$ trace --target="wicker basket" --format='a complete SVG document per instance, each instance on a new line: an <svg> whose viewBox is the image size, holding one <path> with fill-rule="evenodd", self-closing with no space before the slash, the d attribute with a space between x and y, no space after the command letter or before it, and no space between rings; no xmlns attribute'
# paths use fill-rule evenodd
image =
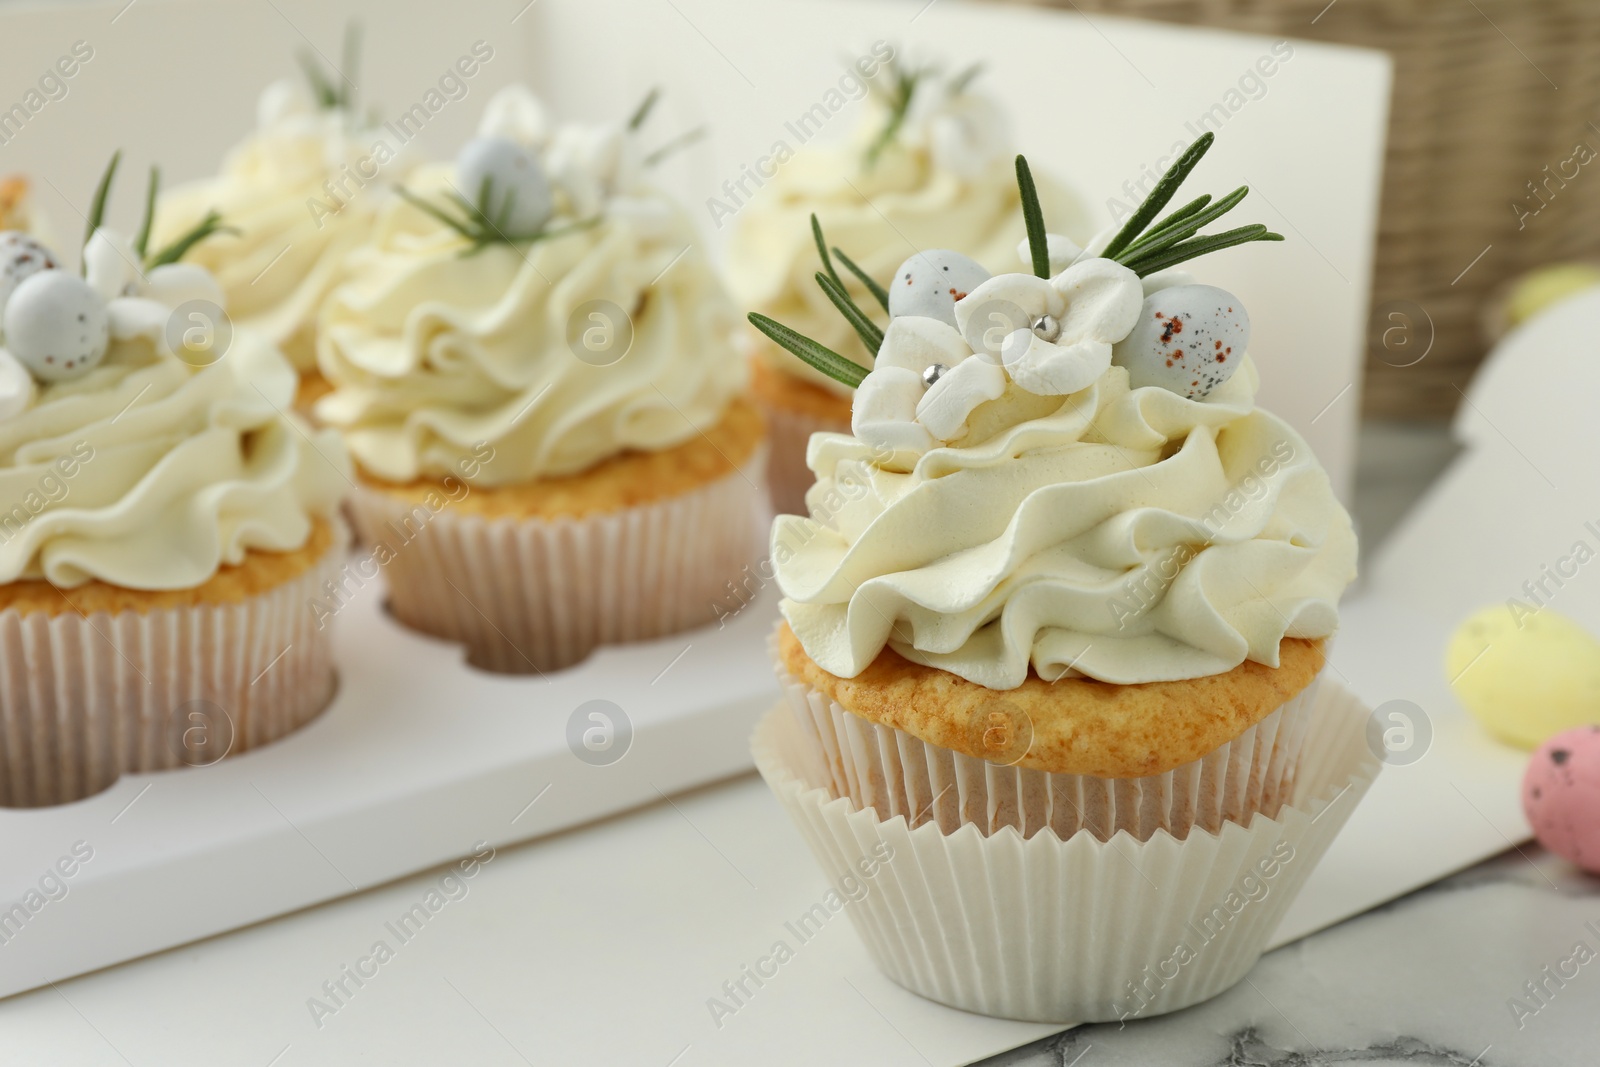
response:
<svg viewBox="0 0 1600 1067"><path fill-rule="evenodd" d="M1395 80L1372 299L1364 406L1369 417L1448 418L1485 349L1480 328L1482 306L1492 290L1514 274L1552 261L1600 254L1600 157L1581 167L1570 181L1551 176L1581 142L1599 156L1600 120L1600 5L1593 0L1329 0L1031 0L1088 14L1105 13L1363 46L1388 51L1395 59ZM1419 305L1433 323L1434 339L1426 359L1384 350L1382 343L1387 312L1397 301ZM1542 208L1529 183L1548 188Z"/></svg>

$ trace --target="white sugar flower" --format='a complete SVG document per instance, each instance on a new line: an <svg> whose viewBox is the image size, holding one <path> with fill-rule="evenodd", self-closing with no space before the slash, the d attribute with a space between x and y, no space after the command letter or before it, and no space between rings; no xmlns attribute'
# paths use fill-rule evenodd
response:
<svg viewBox="0 0 1600 1067"><path fill-rule="evenodd" d="M858 388L852 412L852 431L858 438L888 450L921 454L941 443L956 439L966 432L967 418L978 405L1001 396L1006 386L1006 372L988 356L975 353L955 329L937 319L907 315L891 320L874 367Z"/></svg>
<svg viewBox="0 0 1600 1067"><path fill-rule="evenodd" d="M929 385L917 407L917 418L935 438L947 442L957 439L966 433L968 416L982 403L997 399L1004 393L1007 382L1006 372L986 355L974 354L953 365ZM926 374L922 381L928 382Z"/></svg>
<svg viewBox="0 0 1600 1067"><path fill-rule="evenodd" d="M487 103L477 129L478 137L502 137L516 142L528 148L540 149L546 146L550 138L550 123L544 104L525 85L515 84L501 89Z"/></svg>
<svg viewBox="0 0 1600 1067"><path fill-rule="evenodd" d="M936 167L964 178L976 178L1008 151L1013 143L1006 114L994 100L984 95L967 91L951 93L945 83L913 96L907 140L924 142Z"/></svg>
<svg viewBox="0 0 1600 1067"><path fill-rule="evenodd" d="M931 318L906 316L891 320L873 368L857 389L852 409L852 433L861 440L891 451L922 453L935 446L935 436L916 419L926 391L924 376L932 366L948 368L973 355L959 334L947 324Z"/></svg>
<svg viewBox="0 0 1600 1067"><path fill-rule="evenodd" d="M554 183L565 191L571 202L574 214L581 218L597 214L614 196L639 191L642 182L643 163L635 141L622 124L567 124L557 130L546 152L545 162Z"/></svg>
<svg viewBox="0 0 1600 1067"><path fill-rule="evenodd" d="M257 104L257 127L262 130L268 130L290 121L314 115L317 109L309 93L300 81L286 78L272 82L262 91Z"/></svg>
<svg viewBox="0 0 1600 1067"><path fill-rule="evenodd" d="M1001 363L1012 380L1027 391L1040 395L1066 395L1090 386L1110 365L1113 344L1126 336L1137 320L1144 296L1138 275L1112 260L1096 258L1081 260L1049 280L1025 274L1001 275L989 280L955 304L956 316L962 335L973 349Z"/></svg>
<svg viewBox="0 0 1600 1067"><path fill-rule="evenodd" d="M120 341L143 337L153 341L164 354L171 354L164 331L174 309L190 301L206 301L221 310L225 299L222 289L210 272L192 263L170 263L142 271L138 254L129 240L113 231L97 228L83 251L88 286L104 300L112 338Z"/></svg>
<svg viewBox="0 0 1600 1067"><path fill-rule="evenodd" d="M916 419L916 409L924 391L921 375L901 367L879 366L868 374L857 388L852 407L852 434L872 447L890 452L923 454L935 446L934 438Z"/></svg>

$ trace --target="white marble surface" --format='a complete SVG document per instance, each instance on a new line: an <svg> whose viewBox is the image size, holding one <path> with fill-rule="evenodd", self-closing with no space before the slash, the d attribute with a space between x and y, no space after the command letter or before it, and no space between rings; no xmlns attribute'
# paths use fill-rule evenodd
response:
<svg viewBox="0 0 1600 1067"><path fill-rule="evenodd" d="M1168 1017L1079 1028L985 1062L986 1067L1155 1067L1319 1067L1348 1064L1420 1067L1588 1067L1596 1063L1595 1040L1600 1037L1600 881L1530 844L1264 957L1240 985L1212 1001ZM1545 984L1542 1002L1529 995L1528 982Z"/></svg>

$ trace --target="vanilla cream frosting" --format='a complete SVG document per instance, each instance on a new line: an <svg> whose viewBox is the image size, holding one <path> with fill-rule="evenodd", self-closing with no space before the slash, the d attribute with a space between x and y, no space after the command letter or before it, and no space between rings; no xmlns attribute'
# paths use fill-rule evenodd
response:
<svg viewBox="0 0 1600 1067"><path fill-rule="evenodd" d="M159 197L151 246L158 249L188 230L213 208L237 234L218 234L192 249L185 260L206 268L218 278L236 321L265 334L302 371L315 366L314 324L320 303L341 279L344 258L370 234L379 206L389 197L388 186L404 176L408 160L392 137L346 110L318 108L300 84L282 80L266 88L259 103L257 129L230 152L216 176L172 188Z"/></svg>
<svg viewBox="0 0 1600 1067"><path fill-rule="evenodd" d="M201 585L224 564L241 564L249 550L290 551L305 545L315 516L333 516L349 475L341 444L328 432L313 434L284 414L293 401L297 374L265 336L237 327L221 357L200 368L174 354L166 340L167 321L176 305L215 290L215 282L187 263L139 275L126 240L99 230L86 252L90 284L110 297L111 342L103 361L80 377L38 386L26 409L0 422L0 498L12 506L0 514L0 582L40 578L66 590L93 579L136 590L182 589Z"/></svg>
<svg viewBox="0 0 1600 1067"><path fill-rule="evenodd" d="M814 434L807 461L819 480L807 496L811 517L778 516L771 541L784 614L809 655L824 669L847 678L860 673L887 644L905 658L1001 691L1019 686L1031 667L1045 680L1078 675L1123 684L1201 677L1228 671L1247 659L1275 667L1283 637L1322 638L1334 633L1339 595L1355 575L1356 543L1350 521L1305 441L1282 420L1253 406L1258 377L1248 357L1233 377L1199 402L1156 387L1130 389L1125 369L1110 365L1089 387L1066 396L1038 396L1009 382L1002 396L975 409L964 437L909 455L844 434Z"/></svg>
<svg viewBox="0 0 1600 1067"><path fill-rule="evenodd" d="M951 97L931 89L913 95L913 113L902 132L869 167L864 159L867 143L886 121L881 104L874 100L854 137L842 145L805 144L737 212L728 248L728 277L741 306L765 314L869 368L873 358L816 284L814 274L821 269L808 218L815 212L830 245L839 247L880 284L888 282L898 265L914 252L935 248L959 249L993 272L1016 269L1016 245L1026 232L1004 118L988 98L970 91ZM1045 219L1052 229L1083 237L1087 216L1076 197L1042 173L1036 180ZM777 368L847 396L850 390L771 345L759 344L755 350Z"/></svg>
<svg viewBox="0 0 1600 1067"><path fill-rule="evenodd" d="M488 487L572 474L626 450L657 451L680 444L720 421L745 380L735 346L737 315L683 211L641 178L631 141L620 126L546 128L532 101L520 92L491 105L483 132L519 138L539 150L557 191L559 235L516 245L493 243L468 256L466 239L413 205L398 200L384 211L372 242L351 259L351 280L332 295L321 319L319 359L325 374L338 388L318 403L317 417L340 430L359 465L381 479L397 482L462 473L462 464L487 443L495 454L469 480ZM453 175L447 166L420 170L409 186L420 198L439 203Z"/></svg>

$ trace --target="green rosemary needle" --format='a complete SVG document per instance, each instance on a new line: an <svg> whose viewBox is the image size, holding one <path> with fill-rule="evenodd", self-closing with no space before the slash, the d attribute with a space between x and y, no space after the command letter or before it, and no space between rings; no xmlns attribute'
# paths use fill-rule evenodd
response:
<svg viewBox="0 0 1600 1067"><path fill-rule="evenodd" d="M861 268L840 249L836 246L831 248L833 256L837 258L853 276L859 280L869 291L885 312L889 312L889 296L888 291Z"/></svg>
<svg viewBox="0 0 1600 1067"><path fill-rule="evenodd" d="M1215 133L1208 131L1191 145L1162 177L1149 195L1101 254L1106 258L1115 259L1120 252L1135 240L1173 197L1186 178L1198 164L1215 141Z"/></svg>
<svg viewBox="0 0 1600 1067"><path fill-rule="evenodd" d="M98 183L87 219L83 243L86 247L93 235L102 225L112 183L121 158L121 150L117 149L113 154ZM86 263L81 266L82 271L86 276Z"/></svg>
<svg viewBox="0 0 1600 1067"><path fill-rule="evenodd" d="M750 313L747 318L753 326L773 341L811 367L851 388L857 388L868 372L866 368L767 316L757 313Z"/></svg>
<svg viewBox="0 0 1600 1067"><path fill-rule="evenodd" d="M1035 184L1025 157L1019 154L1016 158L1016 175L1034 275L1046 279L1050 277L1047 233Z"/></svg>

